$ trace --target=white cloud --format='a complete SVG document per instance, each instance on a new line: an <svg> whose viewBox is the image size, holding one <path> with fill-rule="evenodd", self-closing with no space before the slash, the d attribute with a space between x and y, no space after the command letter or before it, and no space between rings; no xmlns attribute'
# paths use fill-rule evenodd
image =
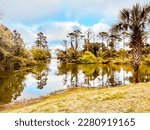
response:
<svg viewBox="0 0 150 130"><path fill-rule="evenodd" d="M138 2L139 3L145 3L148 1L146 0L114 0L87 0L10 0L0 0L0 10L1 8L4 12L7 19L7 20L15 22L27 22L39 20L44 20L44 18L56 15L60 13L66 18L74 17L75 20L79 20L82 16L86 16L91 15L100 17L100 20L103 16L104 20L106 16L107 20L109 18L116 18L118 13L120 9L127 7L131 7L134 4Z"/></svg>
<svg viewBox="0 0 150 130"><path fill-rule="evenodd" d="M80 27L81 25L79 23L75 22L55 22L53 23L45 24L40 27L42 30L47 36L49 40L61 40L65 39L65 38L67 34L67 33L71 31L77 27L81 28Z"/></svg>
<svg viewBox="0 0 150 130"><path fill-rule="evenodd" d="M42 18L48 16L53 15L59 11L61 7L62 1L64 0L10 0L0 0L0 9L4 11L5 15L5 17L11 21L17 21L18 23L18 19L20 21L25 21L25 22L29 20L34 20L40 18Z"/></svg>
<svg viewBox="0 0 150 130"><path fill-rule="evenodd" d="M70 14L66 14L69 16L74 15L78 17L80 16L87 15L85 16L91 15L98 16L102 18L102 16L104 20L105 18L109 19L109 18L111 19L115 17L116 19L117 17L117 15L120 9L124 8L128 8L132 6L133 4L138 3L142 3L142 4L147 2L147 0L143 1L145 0L106 0L108 1L104 0L68 0L68 4L70 7Z"/></svg>
<svg viewBox="0 0 150 130"><path fill-rule="evenodd" d="M13 29L17 30L20 34L21 33L23 40L24 38L25 43L29 45L29 44L33 44L36 38L36 32L37 34L36 29L33 25L33 27L29 27L21 24L16 24L18 25L14 25Z"/></svg>
<svg viewBox="0 0 150 130"><path fill-rule="evenodd" d="M28 46L32 45L36 39L36 34L41 31L46 34L47 37L50 42L50 48L63 47L61 46L60 45L62 40L67 38L66 37L67 33L73 31L73 30L78 28L79 29L83 32L89 28L88 26L82 25L78 22L79 20L89 16L98 17L100 22L93 25L94 26L89 27L94 31L96 35L101 31L108 31L110 27L110 26L105 23L106 21L110 21L117 18L117 15L120 9L128 7L130 7L134 4L138 2L139 3L145 3L148 1L140 0L86 0L0 0L0 10L3 10L5 17L4 15L4 20L10 28L18 30L21 34ZM62 22L51 22L55 20L50 18L56 17L56 20L58 19ZM64 22L62 21L66 21L66 19L71 21L69 22ZM92 21L87 21L87 23L89 22L90 23ZM45 20L45 18L47 20L47 24ZM50 22L48 24L48 21L52 21ZM60 20L58 17L60 16Z"/></svg>
<svg viewBox="0 0 150 130"><path fill-rule="evenodd" d="M29 46L33 45L33 44L36 39L37 35L37 33L41 31L47 36L49 42L50 47L52 46L54 47L60 45L64 39L67 39L67 34L75 29L80 29L83 33L89 28L97 35L99 31L108 31L110 26L104 23L99 23L92 25L94 26L88 27L84 25L82 25L77 22L55 22L53 23L40 24L38 25L28 26L21 24L16 24L9 27L12 29L16 29L22 36L24 40L28 47Z"/></svg>
<svg viewBox="0 0 150 130"><path fill-rule="evenodd" d="M108 32L110 28L110 26L104 23L96 23L98 24L94 24L91 28L95 33L95 34L99 34L97 33L104 31Z"/></svg>

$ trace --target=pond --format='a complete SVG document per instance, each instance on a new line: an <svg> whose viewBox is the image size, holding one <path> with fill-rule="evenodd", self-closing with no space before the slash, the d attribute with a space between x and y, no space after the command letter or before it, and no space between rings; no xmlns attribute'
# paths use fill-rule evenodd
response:
<svg viewBox="0 0 150 130"><path fill-rule="evenodd" d="M51 61L52 62L47 65L42 64L35 68L31 71L7 72L0 72L0 104L6 104L12 102L29 99L33 98L37 98L41 96L45 96L53 92L71 87L78 87L82 86L89 87L114 87L117 85L121 85L128 84L133 82L133 70L131 66L129 65L111 65L81 64L60 64L56 59L52 59ZM140 67L140 82L149 82L150 80L150 71L149 66L143 65L141 66Z"/></svg>

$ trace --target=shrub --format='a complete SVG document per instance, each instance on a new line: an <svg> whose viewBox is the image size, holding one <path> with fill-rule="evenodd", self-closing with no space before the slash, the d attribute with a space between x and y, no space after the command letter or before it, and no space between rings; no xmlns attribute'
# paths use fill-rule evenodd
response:
<svg viewBox="0 0 150 130"><path fill-rule="evenodd" d="M145 56L143 59L144 63L149 64L150 64L150 54L146 55Z"/></svg>
<svg viewBox="0 0 150 130"><path fill-rule="evenodd" d="M96 63L97 61L97 60L94 54L88 51L86 51L80 59L81 62L84 63Z"/></svg>
<svg viewBox="0 0 150 130"><path fill-rule="evenodd" d="M51 55L49 51L47 50L40 49L34 48L32 48L31 51L34 59L37 60L47 60L51 58Z"/></svg>

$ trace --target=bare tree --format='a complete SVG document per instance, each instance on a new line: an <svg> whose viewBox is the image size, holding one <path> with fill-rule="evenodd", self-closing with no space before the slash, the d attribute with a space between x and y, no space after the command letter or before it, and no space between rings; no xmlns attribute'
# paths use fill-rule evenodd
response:
<svg viewBox="0 0 150 130"><path fill-rule="evenodd" d="M85 35L85 40L84 38L85 44L86 47L87 45L87 50L86 51L90 50L89 49L90 40L92 39L93 35L94 34L90 28L84 33Z"/></svg>
<svg viewBox="0 0 150 130"><path fill-rule="evenodd" d="M66 52L68 48L67 41L68 40L63 40L63 45L65 49Z"/></svg>

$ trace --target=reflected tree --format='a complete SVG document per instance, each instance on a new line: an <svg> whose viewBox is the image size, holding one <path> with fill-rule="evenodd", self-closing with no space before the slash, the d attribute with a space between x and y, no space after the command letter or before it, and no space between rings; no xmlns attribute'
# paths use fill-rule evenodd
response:
<svg viewBox="0 0 150 130"><path fill-rule="evenodd" d="M134 72L132 66L126 65L106 65L86 64L78 64L80 65L74 64L59 64L58 67L58 71L57 75L64 75L64 77L63 81L64 85L71 87L84 86L90 87L93 86L106 86L113 87L115 86L133 82L133 76ZM147 66L141 66L142 68L140 68L140 81L145 82L150 81L150 74L149 67ZM145 69L142 69L143 67ZM80 76L83 75L83 77Z"/></svg>
<svg viewBox="0 0 150 130"><path fill-rule="evenodd" d="M23 72L0 72L1 73L0 78L0 104L5 104L9 103L13 100L16 100L20 95L21 97L21 94L25 86L24 79L25 81L25 75L28 73L21 71Z"/></svg>
<svg viewBox="0 0 150 130"><path fill-rule="evenodd" d="M37 88L39 89L43 89L44 87L45 86L46 86L48 78L48 75L49 69L47 64L39 63L39 65L32 71L33 75L35 78L35 79L39 80L37 82Z"/></svg>

